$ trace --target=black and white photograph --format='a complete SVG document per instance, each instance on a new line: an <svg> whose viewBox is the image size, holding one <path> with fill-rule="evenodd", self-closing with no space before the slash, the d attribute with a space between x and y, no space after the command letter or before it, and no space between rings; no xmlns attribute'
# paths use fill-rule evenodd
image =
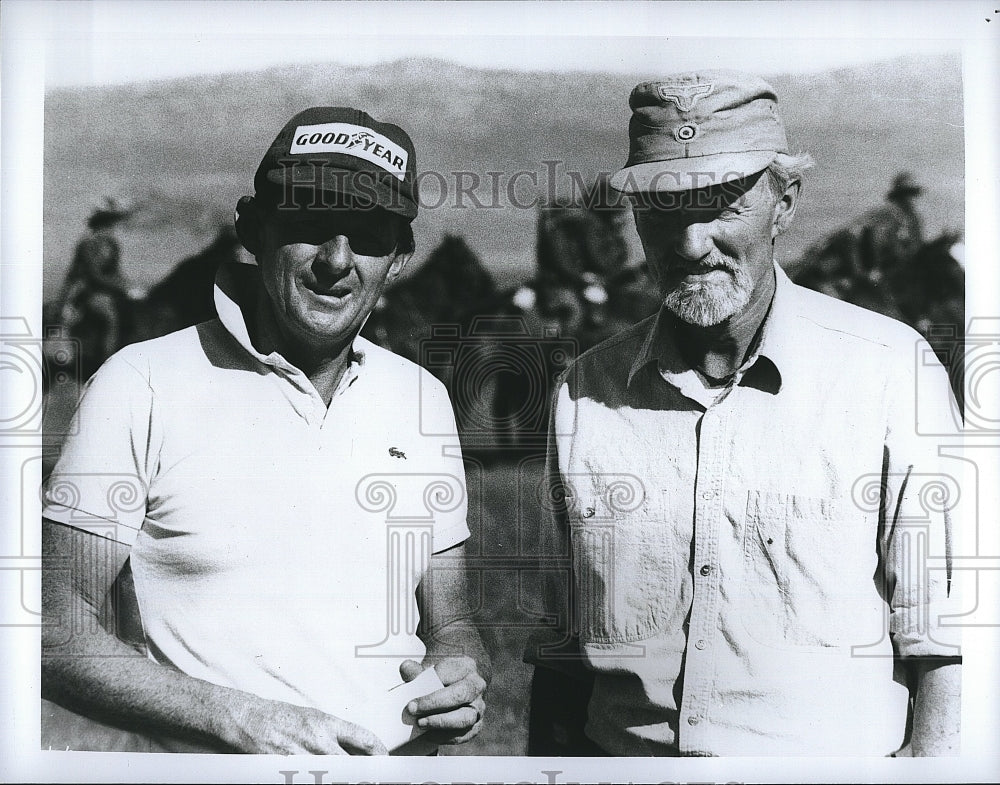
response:
<svg viewBox="0 0 1000 785"><path fill-rule="evenodd" d="M0 266L0 470L3 483L3 781L54 782L988 782L1000 777L998 739L1000 355L999 9L982 2L392 2L9 0L2 8L2 262Z"/></svg>

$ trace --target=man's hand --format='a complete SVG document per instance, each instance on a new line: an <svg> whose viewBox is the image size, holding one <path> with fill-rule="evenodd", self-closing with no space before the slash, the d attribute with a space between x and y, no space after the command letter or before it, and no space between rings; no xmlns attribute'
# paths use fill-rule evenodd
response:
<svg viewBox="0 0 1000 785"><path fill-rule="evenodd" d="M275 754L384 755L388 752L384 744L370 730L318 710L277 701L254 701L236 718L237 736L232 741L234 747L244 753Z"/></svg>
<svg viewBox="0 0 1000 785"><path fill-rule="evenodd" d="M470 656L445 657L436 663L435 670L445 687L425 696L412 700L407 706L407 711L418 718L417 726L434 732L433 739L442 744L466 742L476 736L481 729L485 708L485 703L482 696L487 683L478 672L476 663ZM413 660L406 660L400 667L400 673L404 681L410 682L424 670L425 666Z"/></svg>

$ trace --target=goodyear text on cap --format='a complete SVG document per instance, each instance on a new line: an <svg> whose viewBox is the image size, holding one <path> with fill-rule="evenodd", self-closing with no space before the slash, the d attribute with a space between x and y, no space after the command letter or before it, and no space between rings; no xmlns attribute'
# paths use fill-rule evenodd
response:
<svg viewBox="0 0 1000 785"><path fill-rule="evenodd" d="M344 123L327 123L323 124L297 126L289 150L289 154L334 153L350 155L373 163L401 180L405 177L408 156L407 151L384 136L367 127Z"/></svg>

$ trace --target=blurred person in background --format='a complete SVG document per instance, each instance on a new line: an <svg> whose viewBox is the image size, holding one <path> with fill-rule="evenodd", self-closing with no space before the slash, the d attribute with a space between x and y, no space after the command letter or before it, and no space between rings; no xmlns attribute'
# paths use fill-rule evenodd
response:
<svg viewBox="0 0 1000 785"><path fill-rule="evenodd" d="M896 176L883 204L867 212L810 247L799 262L794 278L799 284L916 326L915 320L910 319L912 293L920 276L913 273L924 246L922 222L914 204L923 191L911 173L904 172Z"/></svg>
<svg viewBox="0 0 1000 785"><path fill-rule="evenodd" d="M128 285L120 267L121 249L116 233L118 225L129 217L129 211L122 209L113 199L106 199L104 205L92 213L87 222L88 232L78 243L57 302L55 317L69 337L79 342L79 362L82 379L89 378L106 359L123 345L128 326Z"/></svg>
<svg viewBox="0 0 1000 785"><path fill-rule="evenodd" d="M922 223L915 206L916 199L923 193L923 189L916 181L912 174L905 172L895 177L884 205L865 216L859 236L859 251L862 266L873 278L873 283L878 283L881 278L892 279L906 270L922 246L923 240Z"/></svg>

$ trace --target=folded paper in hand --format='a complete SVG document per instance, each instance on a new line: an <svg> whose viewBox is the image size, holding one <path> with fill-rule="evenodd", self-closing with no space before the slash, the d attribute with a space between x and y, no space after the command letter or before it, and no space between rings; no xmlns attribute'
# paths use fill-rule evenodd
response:
<svg viewBox="0 0 1000 785"><path fill-rule="evenodd" d="M407 703L444 687L433 667L424 670L412 681L399 684L388 691L380 698L375 698L366 709L366 714L370 718L366 726L381 739L391 753L403 755L425 755L434 750L438 745L428 742L422 743L412 743L426 731L416 725L416 718L406 710Z"/></svg>

